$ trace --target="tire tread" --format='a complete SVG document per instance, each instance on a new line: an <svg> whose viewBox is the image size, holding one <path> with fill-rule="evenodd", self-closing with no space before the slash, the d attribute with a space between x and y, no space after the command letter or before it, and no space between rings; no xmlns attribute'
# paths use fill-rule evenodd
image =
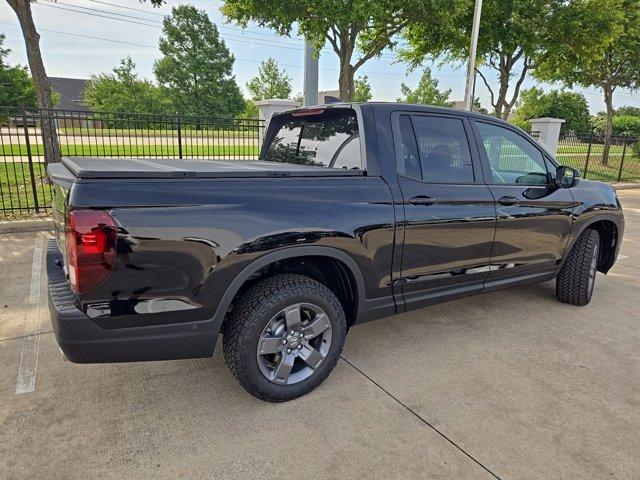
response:
<svg viewBox="0 0 640 480"><path fill-rule="evenodd" d="M587 229L581 235L576 242L569 254L557 277L556 288L556 296L560 302L581 306L588 304L591 299L588 282L593 254L599 243L599 235L597 231L593 229Z"/></svg>

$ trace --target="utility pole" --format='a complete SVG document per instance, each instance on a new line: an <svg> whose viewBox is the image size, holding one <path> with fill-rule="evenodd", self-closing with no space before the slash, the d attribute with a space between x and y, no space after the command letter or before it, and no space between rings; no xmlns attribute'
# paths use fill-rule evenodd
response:
<svg viewBox="0 0 640 480"><path fill-rule="evenodd" d="M304 74L303 87L303 106L306 107L318 104L318 59L315 55L315 50L311 41L305 38Z"/></svg>
<svg viewBox="0 0 640 480"><path fill-rule="evenodd" d="M475 69L477 46L479 31L482 6L482 0L475 0L474 12L471 39L469 61L467 73L467 78L464 103L466 110L471 111L473 106L475 83Z"/></svg>

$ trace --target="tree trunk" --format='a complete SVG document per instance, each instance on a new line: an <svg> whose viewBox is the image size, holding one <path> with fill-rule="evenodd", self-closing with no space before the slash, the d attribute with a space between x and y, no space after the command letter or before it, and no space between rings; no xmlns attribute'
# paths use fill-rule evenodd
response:
<svg viewBox="0 0 640 480"><path fill-rule="evenodd" d="M354 73L355 73L349 59L344 60L341 58L340 64L339 83L340 99L347 102L352 101L355 93Z"/></svg>
<svg viewBox="0 0 640 480"><path fill-rule="evenodd" d="M509 113L508 107L508 103L506 99L509 86L510 72L502 60L499 73L499 84L498 93L494 110L494 114L497 118L506 119Z"/></svg>
<svg viewBox="0 0 640 480"><path fill-rule="evenodd" d="M40 38L33 21L30 0L6 0L15 12L20 24L25 43L29 65L34 84L37 102L41 112L40 120L45 154L46 163L59 162L61 157L55 122L52 115L51 86L44 67L39 45Z"/></svg>
<svg viewBox="0 0 640 480"><path fill-rule="evenodd" d="M613 116L614 112L613 105L613 89L608 84L603 88L604 94L604 99L606 107L606 120L604 144L602 158L602 165L607 166L609 165L609 158L612 139L613 121Z"/></svg>

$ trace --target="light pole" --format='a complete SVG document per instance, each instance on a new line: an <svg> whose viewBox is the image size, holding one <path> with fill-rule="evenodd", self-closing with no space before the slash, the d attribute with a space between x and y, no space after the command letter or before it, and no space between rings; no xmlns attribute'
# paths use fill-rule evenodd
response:
<svg viewBox="0 0 640 480"><path fill-rule="evenodd" d="M477 45L478 40L482 5L482 0L475 0L470 49L469 61L467 73L467 79L466 83L464 105L466 110L471 111L473 106L475 81L475 69Z"/></svg>
<svg viewBox="0 0 640 480"><path fill-rule="evenodd" d="M303 87L303 106L306 107L318 104L318 59L314 54L314 49L311 41L305 38L304 74Z"/></svg>

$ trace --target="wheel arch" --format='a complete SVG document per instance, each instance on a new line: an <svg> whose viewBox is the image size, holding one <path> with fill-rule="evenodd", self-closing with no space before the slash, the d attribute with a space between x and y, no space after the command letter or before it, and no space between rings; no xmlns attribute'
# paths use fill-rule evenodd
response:
<svg viewBox="0 0 640 480"><path fill-rule="evenodd" d="M619 218L613 215L600 215L591 218L580 225L576 232L572 237L571 243L568 246L562 263L564 264L569 253L582 233L588 229L594 229L599 233L600 239L600 252L598 262L598 271L606 274L615 262L619 248L622 229Z"/></svg>
<svg viewBox="0 0 640 480"><path fill-rule="evenodd" d="M359 313L363 310L365 293L365 284L361 270L353 258L341 250L332 247L318 246L299 246L284 249L269 253L255 260L247 266L238 274L227 288L216 309L215 318L223 322L235 299L254 283L255 277L267 269L283 262L299 260L307 258L325 259L333 262L337 262L345 268L345 273L351 277L351 286L354 291L353 305L344 305L344 295L339 292L335 292L343 304L349 325L353 325ZM306 274L312 278L316 279L313 274Z"/></svg>

